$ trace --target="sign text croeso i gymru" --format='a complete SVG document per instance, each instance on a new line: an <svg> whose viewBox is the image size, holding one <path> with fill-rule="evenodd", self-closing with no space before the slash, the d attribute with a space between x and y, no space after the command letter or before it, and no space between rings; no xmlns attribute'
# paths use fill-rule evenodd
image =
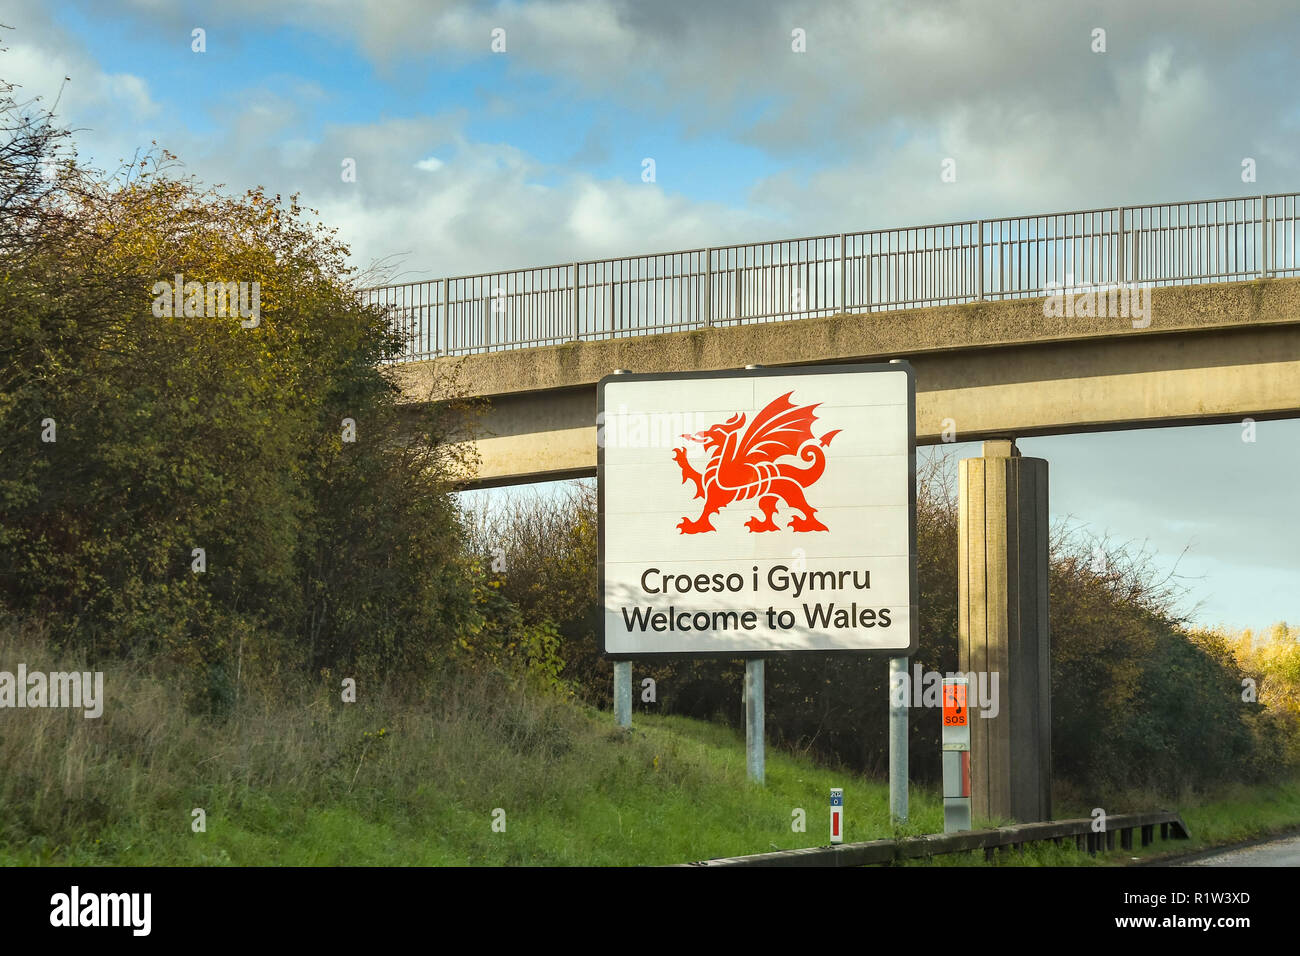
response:
<svg viewBox="0 0 1300 956"><path fill-rule="evenodd" d="M833 602L800 604L801 615L797 616L788 610L779 611L770 606L763 610L723 610L701 611L681 610L671 604L666 608L654 605L619 608L628 631L704 631L755 630L765 616L768 629L789 629L801 620L807 628L890 627L890 608L873 609L853 601L847 604ZM770 567L765 577L768 590L799 597L803 594L823 590L842 590L864 591L870 589L870 571L793 571L784 564ZM744 576L736 572L707 574L662 574L658 568L649 568L641 576L641 589L646 595L732 592L736 594L745 590ZM752 592L759 592L760 568L755 564L752 569Z"/></svg>
<svg viewBox="0 0 1300 956"><path fill-rule="evenodd" d="M600 382L598 483L605 653L623 659L659 654L749 656L798 651L869 651L897 656L911 654L916 644L914 394L912 370L906 363L649 375L617 374ZM665 436L662 421L698 423L696 431Z"/></svg>

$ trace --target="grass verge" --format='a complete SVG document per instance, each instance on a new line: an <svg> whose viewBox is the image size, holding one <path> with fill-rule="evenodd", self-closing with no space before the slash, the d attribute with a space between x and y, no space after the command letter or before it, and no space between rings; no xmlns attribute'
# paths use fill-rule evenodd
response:
<svg viewBox="0 0 1300 956"><path fill-rule="evenodd" d="M630 733L615 728L610 716L498 675L451 675L419 696L361 684L357 703L342 703L336 677L286 696L243 701L232 715L219 719L186 711L167 682L128 668L106 671L104 715L88 720L78 710L0 709L0 865L630 865L663 864L823 844L827 837L829 788L845 788L847 842L891 836L886 783L827 769L788 754L769 751L766 788L746 782L743 740L729 728L685 718L637 714ZM1097 865L1245 839L1300 824L1300 784L1247 788L1180 805L1195 840L1091 858L1069 848L1037 846L1001 857L1000 864ZM69 670L76 662L49 662L41 650L0 636L0 670ZM910 822L898 836L941 830L942 806L933 792L912 788ZM942 865L983 865L982 854L935 859ZM1062 808L1062 816L1088 816L1083 806ZM201 810L205 828L196 833L194 810Z"/></svg>

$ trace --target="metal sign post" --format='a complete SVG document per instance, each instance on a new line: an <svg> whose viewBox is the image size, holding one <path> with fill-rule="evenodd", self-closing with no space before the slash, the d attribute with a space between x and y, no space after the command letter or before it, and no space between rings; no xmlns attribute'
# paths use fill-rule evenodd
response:
<svg viewBox="0 0 1300 956"><path fill-rule="evenodd" d="M617 722L619 726L626 728L631 727L632 699L632 676L631 661L614 661L614 705Z"/></svg>
<svg viewBox="0 0 1300 956"><path fill-rule="evenodd" d="M970 735L968 696L968 678L944 678L942 685L942 761L944 808L944 833L971 830Z"/></svg>
<svg viewBox="0 0 1300 956"><path fill-rule="evenodd" d="M908 788L909 766L908 735L908 703L896 689L896 681L906 681L909 657L895 657L890 659L890 670L889 755L890 813L893 823L906 823L908 819Z"/></svg>
<svg viewBox="0 0 1300 956"><path fill-rule="evenodd" d="M830 843L839 844L843 842L843 788L832 788L830 792Z"/></svg>
<svg viewBox="0 0 1300 956"><path fill-rule="evenodd" d="M747 772L749 780L763 785L765 781L765 711L764 707L765 679L765 661L761 658L749 658L745 663L744 700L745 707Z"/></svg>

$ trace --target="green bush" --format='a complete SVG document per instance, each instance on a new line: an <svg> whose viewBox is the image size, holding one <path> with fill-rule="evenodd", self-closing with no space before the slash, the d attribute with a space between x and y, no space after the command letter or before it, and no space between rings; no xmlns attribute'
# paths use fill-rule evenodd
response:
<svg viewBox="0 0 1300 956"><path fill-rule="evenodd" d="M485 629L485 613L473 599L472 564L463 557L459 519L449 494L473 464L460 439L468 425L450 378L434 380L424 405L398 408L400 390L389 363L405 346L383 312L364 303L342 246L295 201L255 190L233 198L172 176L170 157L160 152L109 177L67 163L53 186L34 172L57 138L16 120L22 112L9 100L0 103L13 140L0 154L10 194L0 210L0 580L0 610L46 623L49 640L97 658L132 657L165 665L184 675L196 707L226 712L250 680L274 681L285 669L375 674L426 669L449 655L458 638ZM245 282L260 288L260 312L252 328L237 314L169 316L156 303L155 285L178 274L187 282ZM345 418L355 424L355 441L345 440Z"/></svg>

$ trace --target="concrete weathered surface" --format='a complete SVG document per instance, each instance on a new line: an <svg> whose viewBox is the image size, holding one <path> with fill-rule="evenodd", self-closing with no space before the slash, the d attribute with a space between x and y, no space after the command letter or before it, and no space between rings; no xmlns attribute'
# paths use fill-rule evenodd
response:
<svg viewBox="0 0 1300 956"><path fill-rule="evenodd" d="M479 444L484 484L595 474L595 383L616 368L659 372L735 368L751 363L773 366L908 358L917 372L917 442L936 443L948 428L961 441L999 437L1300 415L1300 278L1159 288L1151 291L1151 324L1135 329L1129 317L1046 317L1042 298L732 326L480 354L398 367L409 395L423 394L436 364L456 363L472 394L492 399Z"/></svg>
<svg viewBox="0 0 1300 956"><path fill-rule="evenodd" d="M1042 459L1021 457L1013 441L985 441L982 457L961 460L959 467L959 538L958 671L988 675L986 687L996 688L992 716L970 709L971 749L971 815L977 819L1013 819L1021 823L1051 820L1051 694L1048 561L1049 527L1048 463Z"/></svg>

